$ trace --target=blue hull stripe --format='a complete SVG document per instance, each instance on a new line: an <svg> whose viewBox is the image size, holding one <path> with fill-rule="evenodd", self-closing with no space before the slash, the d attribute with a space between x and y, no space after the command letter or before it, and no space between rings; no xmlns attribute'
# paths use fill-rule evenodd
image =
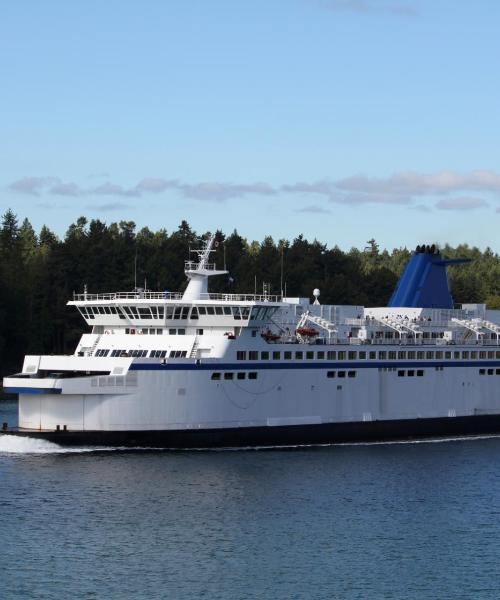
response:
<svg viewBox="0 0 500 600"><path fill-rule="evenodd" d="M469 361L432 361L424 362L408 361L404 362L392 361L379 362L363 361L338 361L334 362L322 361L304 361L299 363L295 362L276 361L248 362L244 361L229 363L176 363L133 363L128 370L143 371L158 370L191 371L207 370L211 371L228 370L252 371L257 370L284 370L307 369L372 369L385 368L408 369L417 369L439 367L463 368L468 367L495 367L500 368L500 361L487 361L483 360Z"/></svg>
<svg viewBox="0 0 500 600"><path fill-rule="evenodd" d="M22 387L5 387L3 391L7 393L18 394L61 394L62 390L61 388L44 388Z"/></svg>

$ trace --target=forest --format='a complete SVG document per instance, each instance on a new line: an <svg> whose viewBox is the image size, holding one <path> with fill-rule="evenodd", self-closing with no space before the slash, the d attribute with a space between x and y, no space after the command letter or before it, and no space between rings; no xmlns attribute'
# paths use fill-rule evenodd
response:
<svg viewBox="0 0 500 600"><path fill-rule="evenodd" d="M76 310L65 305L75 292L82 292L85 284L89 292L132 291L134 286L161 291L181 291L186 284L183 269L192 249L198 247L209 232L194 232L185 220L176 229L151 231L148 227L137 230L135 222L129 221L108 224L96 219L88 221L83 215L70 225L62 240L45 225L37 234L27 218L21 222L10 208L2 217L0 232L1 275L0 282L0 355L1 375L20 371L25 354L47 354L72 353L81 334L87 327ZM368 240L364 248L345 251L336 246L330 247L316 239L309 241L301 235L291 241L266 237L261 241L249 241L235 230L231 234L216 231L218 244L214 259L219 269L227 266L230 275L212 278L210 292L260 292L264 283L270 284L271 293L279 294L282 280L288 296L311 296L314 288L321 289L321 303L375 306L386 304L413 249L404 247L381 251L375 239ZM450 268L449 276L454 302L485 302L489 308L500 308L500 256L488 248L483 251L475 247L440 245L438 240L421 240L426 244L437 243L446 258L463 257L471 259L468 264Z"/></svg>

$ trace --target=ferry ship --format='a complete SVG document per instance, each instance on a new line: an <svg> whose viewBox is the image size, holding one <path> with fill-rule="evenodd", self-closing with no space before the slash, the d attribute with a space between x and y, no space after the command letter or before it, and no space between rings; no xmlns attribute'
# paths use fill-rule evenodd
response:
<svg viewBox="0 0 500 600"><path fill-rule="evenodd" d="M139 291L102 294L78 293L67 304L77 308L91 331L82 335L73 355L25 356L22 372L3 378L5 392L19 394L19 417L16 429L3 424L3 433L41 438L63 445L88 445L168 448L255 447L320 444L482 434L500 432L500 311L487 310L484 304L464 304L455 308L448 286L447 266L465 261L444 259L435 247L417 246L386 308L319 304L319 290L314 290L314 300L261 294L209 294L208 278L228 273L209 261L215 240L212 236L197 253L197 260L186 264L187 287L183 293Z"/></svg>

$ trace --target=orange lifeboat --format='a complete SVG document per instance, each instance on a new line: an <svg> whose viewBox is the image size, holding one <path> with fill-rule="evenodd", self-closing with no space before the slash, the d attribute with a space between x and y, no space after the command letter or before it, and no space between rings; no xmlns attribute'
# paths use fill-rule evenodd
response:
<svg viewBox="0 0 500 600"><path fill-rule="evenodd" d="M265 340L269 342L276 341L280 339L280 336L276 334L269 330L266 331L261 333L261 337Z"/></svg>
<svg viewBox="0 0 500 600"><path fill-rule="evenodd" d="M319 335L319 333L316 329L307 327L301 327L296 329L296 333L302 336L307 337L315 337Z"/></svg>

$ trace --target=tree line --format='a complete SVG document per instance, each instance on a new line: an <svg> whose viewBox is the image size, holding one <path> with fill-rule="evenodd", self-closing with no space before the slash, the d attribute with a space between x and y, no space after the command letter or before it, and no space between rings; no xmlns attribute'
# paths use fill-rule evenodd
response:
<svg viewBox="0 0 500 600"><path fill-rule="evenodd" d="M174 230L153 231L146 227L138 230L132 220L108 224L96 219L89 221L83 216L70 226L62 240L45 225L37 234L27 218L20 222L11 209L2 216L0 232L0 355L1 375L20 370L24 354L47 354L72 353L81 334L87 327L75 309L65 305L75 292L82 292L86 284L88 292L131 291L135 286L162 291L181 291L185 287L184 262L193 248L199 247L201 239L206 239L209 233L195 233L185 220ZM366 248L343 251L337 246L331 248L317 240L309 241L301 235L291 241L267 236L260 242L247 240L235 230L229 235L216 231L217 247L214 258L218 268L227 267L230 275L213 278L210 283L212 292L261 292L263 283L269 284L271 293L280 294L282 286L289 296L311 296L314 288L321 289L321 303L381 306L386 304L411 253L406 247L382 251L374 239L368 241ZM455 247L446 245L440 249L446 258L462 257L471 258L471 263L450 269L449 276L455 302L484 302L491 308L500 308L500 257L489 248L483 251L465 244Z"/></svg>

